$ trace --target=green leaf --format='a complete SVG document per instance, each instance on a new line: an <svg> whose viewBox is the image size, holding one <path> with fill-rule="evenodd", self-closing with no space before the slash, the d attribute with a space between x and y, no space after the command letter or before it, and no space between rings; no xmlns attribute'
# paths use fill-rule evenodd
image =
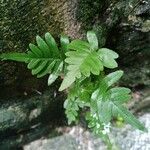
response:
<svg viewBox="0 0 150 150"><path fill-rule="evenodd" d="M45 76L46 74L50 74L51 73L54 66L57 61L56 60L52 60L54 61L49 62L49 64L44 68L43 69L40 73L37 74L37 78L39 78Z"/></svg>
<svg viewBox="0 0 150 150"><path fill-rule="evenodd" d="M29 56L25 53L8 53L6 54L4 53L0 55L0 58L3 60L11 60L21 62L25 62L29 61L30 57L31 56Z"/></svg>
<svg viewBox="0 0 150 150"><path fill-rule="evenodd" d="M103 78L100 84L101 90L102 91L106 91L108 87L112 86L112 85L118 81L122 76L123 75L123 71L119 70L117 71L116 71L107 75L104 79Z"/></svg>
<svg viewBox="0 0 150 150"><path fill-rule="evenodd" d="M68 51L68 48L69 40L68 36L64 35L61 35L60 41L61 45L61 49L62 49L64 53Z"/></svg>
<svg viewBox="0 0 150 150"><path fill-rule="evenodd" d="M78 115L77 111L79 110L78 104L77 104L75 99L67 99L66 101L65 99L64 106L65 110L66 108L65 113L67 116L68 120L68 124L72 124L71 123L76 120L76 118Z"/></svg>
<svg viewBox="0 0 150 150"><path fill-rule="evenodd" d="M100 55L109 55L110 57L115 59L119 57L119 55L115 52L114 51L107 48L100 48L102 49L98 49L100 50L98 51Z"/></svg>
<svg viewBox="0 0 150 150"><path fill-rule="evenodd" d="M115 60L117 57L118 59L118 54L115 52L109 49L105 48L100 48L102 49L98 49L100 50L98 51L100 59L105 67L113 69L114 68L118 67L118 65L116 61Z"/></svg>
<svg viewBox="0 0 150 150"><path fill-rule="evenodd" d="M112 109L110 101L98 101L97 104L98 109L99 117L102 122L106 123L110 122L110 121L112 118Z"/></svg>
<svg viewBox="0 0 150 150"><path fill-rule="evenodd" d="M56 43L55 40L49 32L45 34L45 40L47 44L48 45L51 52L51 55L54 57L60 57L59 51Z"/></svg>
<svg viewBox="0 0 150 150"><path fill-rule="evenodd" d="M108 86L109 87L119 80L122 76L123 75L123 71L119 70L117 71L116 71L112 73L111 73L105 77L102 81L102 82L106 82Z"/></svg>
<svg viewBox="0 0 150 150"><path fill-rule="evenodd" d="M54 74L50 74L48 80L48 86L49 86L53 83L55 82L58 77L58 75Z"/></svg>
<svg viewBox="0 0 150 150"><path fill-rule="evenodd" d="M32 50L30 52L34 54L32 56L36 55L38 57L43 57L42 51L35 45L30 43L29 46L29 48Z"/></svg>
<svg viewBox="0 0 150 150"><path fill-rule="evenodd" d="M48 46L44 40L39 36L36 36L36 41L38 45L39 48L43 54L44 57L47 58L51 56L50 50Z"/></svg>
<svg viewBox="0 0 150 150"><path fill-rule="evenodd" d="M143 131L147 131L146 130L143 124L142 124L134 117L135 116L131 114L124 106L120 105L121 104L117 102L112 100L109 100L105 101L97 101L98 111L100 120L105 123L111 122L110 121L111 119L114 114L118 114L122 117L123 117L124 120L131 125L136 128Z"/></svg>
<svg viewBox="0 0 150 150"><path fill-rule="evenodd" d="M27 68L30 69L32 69L36 67L37 66L39 66L41 60L39 59L32 59L28 64Z"/></svg>
<svg viewBox="0 0 150 150"><path fill-rule="evenodd" d="M102 58L103 65L108 68L112 68L111 69L118 67L118 65L116 61L108 55L104 55Z"/></svg>
<svg viewBox="0 0 150 150"><path fill-rule="evenodd" d="M131 93L130 95L131 90L127 88L121 87L116 87L118 88L113 88L108 91L107 93L110 93L111 97L109 98L112 99L114 101L116 101L121 104L126 102L131 99Z"/></svg>
<svg viewBox="0 0 150 150"><path fill-rule="evenodd" d="M54 81L55 83L56 78L57 79L61 72L63 68L63 62L56 64L54 69L53 72L49 75L48 82L48 86L50 86Z"/></svg>
<svg viewBox="0 0 150 150"><path fill-rule="evenodd" d="M131 98L132 97L128 94L131 92L130 89L122 87L113 88L108 90L105 89L102 93L101 91L102 87L100 87L95 91L94 91L91 97L91 104L92 102L91 109L93 112L98 112L99 117L100 121L106 123L110 122L113 116L119 116L123 117L123 119L134 127L140 130L144 131L146 130L144 126L125 108L122 104ZM108 76L110 77L110 75L109 74L105 79L104 77L106 85L111 85L122 75L120 75L111 82L111 84L109 84L110 80L108 80ZM112 80L112 76L114 78L114 74L115 73L111 74L111 80ZM107 81L106 79L107 77Z"/></svg>
<svg viewBox="0 0 150 150"><path fill-rule="evenodd" d="M76 84L69 89L68 88L68 93L67 100L65 100L64 104L65 112L69 121L68 122L70 123L76 120L78 115L79 108L82 108L86 106L86 107L90 107L89 106L90 97L88 96L85 98L89 99L84 101L83 99L80 99L79 95L83 93L83 91L85 92L83 89L82 91L82 87L80 90L80 84L78 81Z"/></svg>
<svg viewBox="0 0 150 150"><path fill-rule="evenodd" d="M90 42L91 47L93 50L97 50L98 48L98 40L96 34L95 35L94 31L88 31L87 33L87 37L89 44Z"/></svg>
<svg viewBox="0 0 150 150"><path fill-rule="evenodd" d="M68 72L65 77L59 90L64 90L64 89L69 87L76 79L81 77L81 75L83 75L87 77L89 77L91 73L95 75L99 75L100 71L104 70L103 69L103 66L100 61L99 62L98 56L96 52L78 51L71 51L66 53L66 56L69 56L65 59L65 63L66 62L69 64L67 68Z"/></svg>
<svg viewBox="0 0 150 150"><path fill-rule="evenodd" d="M36 67L32 69L32 75L35 75L42 71L43 68L47 65L48 61L46 60L45 60L40 63L41 64Z"/></svg>
<svg viewBox="0 0 150 150"><path fill-rule="evenodd" d="M63 81L59 89L59 91L63 91L65 89L69 87L73 84L76 79L76 76L81 76L80 72L79 72L76 70L73 71L68 73L67 74L63 80Z"/></svg>
<svg viewBox="0 0 150 150"><path fill-rule="evenodd" d="M84 41L80 40L76 40L72 41L68 46L68 49L70 49L78 51L84 51L89 52L90 48L90 44Z"/></svg>
<svg viewBox="0 0 150 150"><path fill-rule="evenodd" d="M115 104L115 110L116 108L118 112L125 121L134 127L140 130L148 132L147 131L147 130L142 123L139 123L141 122L137 120L132 113L131 113L123 106L117 103L113 103Z"/></svg>

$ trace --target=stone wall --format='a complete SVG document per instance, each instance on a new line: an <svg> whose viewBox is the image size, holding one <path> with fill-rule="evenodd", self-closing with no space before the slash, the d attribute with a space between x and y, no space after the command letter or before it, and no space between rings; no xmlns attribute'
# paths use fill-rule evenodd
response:
<svg viewBox="0 0 150 150"><path fill-rule="evenodd" d="M34 42L36 35L42 35L49 30L57 39L62 32L66 33L72 38L83 38L87 30L93 29L97 32L101 46L105 46L115 50L120 54L120 60L119 58L120 67L124 69L127 75L124 79L128 81L126 83L131 85L136 83L149 85L150 83L149 78L150 74L148 69L150 65L149 61L150 37L150 1L141 1L135 0L125 1L123 0L119 1L97 0L95 1L89 0L22 0L10 0L6 1L1 1L1 6L0 13L1 23L0 27L1 29L0 52L17 51L21 52L27 50L29 42ZM41 82L33 77L31 85L27 79L31 77L31 75L22 64L11 62L0 62L0 87L4 87L8 86L27 87L28 89L32 89L36 87L40 89ZM137 76L129 81L127 77ZM33 87L33 82L38 83ZM141 59L143 63L140 63ZM21 84L20 81L24 81Z"/></svg>

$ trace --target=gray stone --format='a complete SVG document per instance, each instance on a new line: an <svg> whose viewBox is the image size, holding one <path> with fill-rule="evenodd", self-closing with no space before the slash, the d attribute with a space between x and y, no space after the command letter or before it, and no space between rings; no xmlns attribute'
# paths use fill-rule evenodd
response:
<svg viewBox="0 0 150 150"><path fill-rule="evenodd" d="M49 139L41 139L33 142L25 146L24 145L24 150L105 150L107 149L103 142L98 138L88 131L87 131L81 127L77 126L71 128L69 132L61 136L55 138ZM133 129L131 126L127 125L125 127L121 128L112 128L111 142L116 143L116 144L113 148L113 150L119 149L120 150L149 150L150 148L150 113L147 113L139 117L139 120L144 123L148 130L148 133L144 133L138 130Z"/></svg>
<svg viewBox="0 0 150 150"><path fill-rule="evenodd" d="M43 127L45 123L52 124L53 124L53 121L58 120L58 122L64 119L63 110L63 105L64 95L58 94L54 89L50 89L52 90L46 91L40 95L37 95L30 98L29 97L25 98L7 99L4 103L4 100L0 108L0 149L4 148L4 149L8 150L15 147L15 148L24 143L24 142L31 141L41 135L40 126L41 126L43 132L41 133L45 132L46 128ZM29 133L30 137L28 135Z"/></svg>
<svg viewBox="0 0 150 150"><path fill-rule="evenodd" d="M114 130L114 134L116 138L117 144L120 146L121 150L129 150L127 149L134 150L149 150L150 148L150 113L146 113L148 114L144 114L143 116L139 117L139 120L144 123L148 130L148 133L143 133L142 131L136 130L135 130L128 125L123 129L118 129Z"/></svg>

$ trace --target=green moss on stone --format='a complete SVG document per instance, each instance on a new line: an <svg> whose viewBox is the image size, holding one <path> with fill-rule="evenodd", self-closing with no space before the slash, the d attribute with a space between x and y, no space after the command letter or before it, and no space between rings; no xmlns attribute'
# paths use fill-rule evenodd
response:
<svg viewBox="0 0 150 150"><path fill-rule="evenodd" d="M61 12L58 12L60 8L54 0L49 1L49 0L42 1L40 0L9 0L5 1L2 1L0 5L0 13L1 23L0 28L1 28L0 32L1 36L0 43L0 53L5 52L15 51L19 51L21 52L26 51L27 48L29 43L34 41L36 35L40 35L42 36L45 32L50 31L52 34L57 35L63 31L64 23L62 18L60 22L60 19L63 14ZM0 86L13 85L18 79L19 78L25 74L26 70L22 69L22 65L12 62L0 62ZM22 72L21 74L19 73Z"/></svg>

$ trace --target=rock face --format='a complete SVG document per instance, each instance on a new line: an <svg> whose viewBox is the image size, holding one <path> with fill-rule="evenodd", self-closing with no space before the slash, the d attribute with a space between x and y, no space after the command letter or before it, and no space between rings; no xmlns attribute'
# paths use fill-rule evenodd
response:
<svg viewBox="0 0 150 150"><path fill-rule="evenodd" d="M122 67L125 72L125 75L123 81L127 85L134 86L142 84L145 85L149 85L150 83L150 61L149 56L150 58L150 51L149 53L150 47L150 1L140 1L142 2L136 1L132 1L129 3L129 7L128 9L128 6L125 11L127 15L126 14L126 19L122 19L121 23L113 30L118 30L117 35L111 36L116 38L114 38L115 40L110 44L114 45L114 48L120 53L120 57L119 61L120 63L120 67ZM133 9L130 10L129 8Z"/></svg>
<svg viewBox="0 0 150 150"><path fill-rule="evenodd" d="M52 90L50 90L38 96L36 96L29 98L20 98L8 99L4 101L6 102L0 101L2 105L0 107L0 149L5 150L15 149L24 143L34 140L41 137L43 135L41 134L46 134L47 130L51 130L51 126L60 124L62 117L64 120L63 107L63 102L64 96L59 94L57 95L56 91Z"/></svg>
<svg viewBox="0 0 150 150"><path fill-rule="evenodd" d="M140 84L149 85L150 83L149 79L150 73L148 68L150 67L149 57L150 41L150 2L147 0L143 1L135 0L124 1L124 0L119 1L99 0L91 1L93 0L47 0L43 1L31 0L26 0L22 1L18 0L13 1L9 0L10 1L2 1L0 5L1 5L0 13L1 23L1 29L0 52L20 51L21 52L26 50L30 42L34 42L35 36L38 34L42 36L45 32L49 31L57 38L62 31L67 34L72 38L83 38L85 34L85 31L93 29L96 31L99 38L100 46L105 46L115 50L120 54L120 66L124 69L127 75L123 79L128 81L127 84ZM26 82L26 78L30 78L32 76L29 72L26 74L27 70L23 68L21 64L9 62L0 62L0 87L4 87L18 84L19 87L23 87L26 83L20 84L16 81L20 80ZM135 78L131 78L131 80L127 80L128 76L130 77L135 76ZM32 84L27 86L32 88ZM37 86L42 83L38 83ZM139 62L142 60L142 63ZM34 80L31 82L34 83Z"/></svg>
<svg viewBox="0 0 150 150"><path fill-rule="evenodd" d="M92 135L89 131L84 131L86 130L80 127L72 127L72 128L69 133L66 134L55 138L49 139L41 139L24 146L24 150L60 150L60 146L61 148L61 150L105 150L107 149L103 142L98 138ZM148 133L144 133L140 131L136 130L135 130L129 126L128 125L121 129L122 128L113 128L113 133L111 139L112 141L116 141L116 146L112 149L127 150L149 150L150 148L150 130L149 125L150 127L150 122L149 117L150 119L150 114L148 113L146 114L145 114L139 118L145 125L148 129L149 131Z"/></svg>
<svg viewBox="0 0 150 150"><path fill-rule="evenodd" d="M125 71L125 75L123 79L123 84L129 86L146 85L150 84L150 54L149 49L150 51L150 1L146 0L147 1L132 0L126 1L122 0L118 1L99 1L81 0L79 5L78 14L78 18L81 22L84 21L83 27L86 29L90 29L93 28L97 33L100 36L101 46L105 46L118 52L120 56L119 61L119 67Z"/></svg>

